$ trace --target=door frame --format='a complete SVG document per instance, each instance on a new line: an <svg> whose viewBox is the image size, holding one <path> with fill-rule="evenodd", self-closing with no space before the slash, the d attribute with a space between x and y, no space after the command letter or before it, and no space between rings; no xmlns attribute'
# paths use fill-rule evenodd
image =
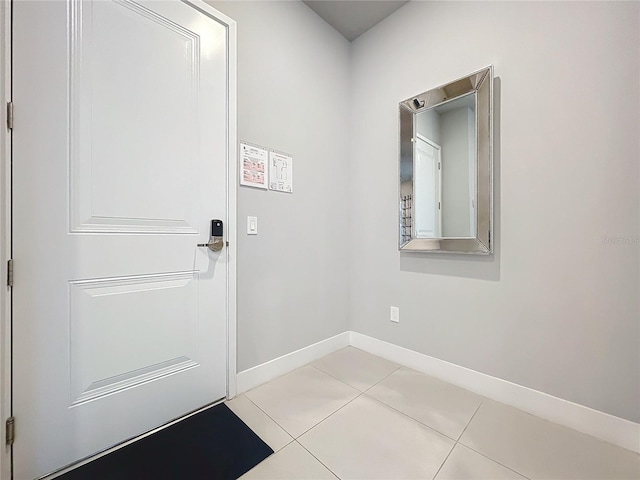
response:
<svg viewBox="0 0 640 480"><path fill-rule="evenodd" d="M6 103L11 100L12 66L12 5L11 1L0 0L0 51L4 61L0 63L0 116L2 124L0 128L0 233L0 436L4 448L0 448L0 480L12 479L11 448L4 445L6 420L12 415L12 353L11 349L12 327L12 301L11 288L7 286L7 262L11 258L12 246L12 189L11 132L7 127L7 114ZM226 398L233 398L237 391L236 373L237 304L237 187L237 25L234 20L200 0L180 0L225 26L227 34L227 108L228 113L226 147L227 156L226 177L227 225L225 229L227 245L226 280L227 287L226 298L227 315L226 326ZM16 426L19 433L19 420Z"/></svg>
<svg viewBox="0 0 640 480"><path fill-rule="evenodd" d="M11 64L11 2L0 1L0 53L4 61L0 62L0 116L1 120L0 131L0 340L0 440L2 444L0 451L0 479L11 479L11 448L5 445L5 422L11 415L11 291L7 284L7 262L11 255L11 134L7 127L7 115L6 104L11 98Z"/></svg>

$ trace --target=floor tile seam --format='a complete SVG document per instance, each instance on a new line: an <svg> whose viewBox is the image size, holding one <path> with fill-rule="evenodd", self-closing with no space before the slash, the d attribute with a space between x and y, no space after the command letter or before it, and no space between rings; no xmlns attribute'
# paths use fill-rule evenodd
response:
<svg viewBox="0 0 640 480"><path fill-rule="evenodd" d="M356 392L357 392L357 395L339 408L320 420L310 427L298 435L295 435L290 432L282 425L274 419L245 393L245 397L249 399L253 404L272 420L290 436L292 440L296 440L306 433L320 424L336 413L350 403L363 394L363 392L345 383L320 369L316 367L310 362L295 370L297 370L309 366L322 373L327 375ZM265 382L265 384L270 382ZM287 445L291 443L290 441Z"/></svg>
<svg viewBox="0 0 640 480"><path fill-rule="evenodd" d="M330 373L325 371L319 367L310 363L304 366L309 366L319 371L320 372L325 374L338 381L344 385L348 386L348 387L357 391L362 394L364 392L355 387L346 383L346 382L338 378Z"/></svg>
<svg viewBox="0 0 640 480"><path fill-rule="evenodd" d="M457 443L455 439L449 436L433 427L418 420L412 417L406 413L374 397L365 393L361 394L370 399L375 401L383 406L387 407L394 411L424 427L450 440L455 443Z"/></svg>
<svg viewBox="0 0 640 480"><path fill-rule="evenodd" d="M403 367L399 365L393 370L382 378L364 390L361 390L353 386L338 378L332 374L313 364L310 363L306 366L310 366L328 375L346 385L360 392L360 393L364 393L374 387L394 373Z"/></svg>
<svg viewBox="0 0 640 480"><path fill-rule="evenodd" d="M339 479L342 477L339 477L337 473L333 471L330 467L320 460L315 454L296 439L293 441L295 442L302 448L306 451L313 457L330 472L337 478Z"/></svg>
<svg viewBox="0 0 640 480"><path fill-rule="evenodd" d="M488 456L465 444L460 441L462 437L475 417L485 400L483 399L478 406L476 410L461 433L456 441L456 445L460 445L473 451L495 463L496 463L509 470L519 475L528 480L530 480L528 477L512 468L500 462L495 459Z"/></svg>
<svg viewBox="0 0 640 480"><path fill-rule="evenodd" d="M246 394L245 397L250 401L269 418L281 428L295 441L305 434L325 421L330 417L364 394L364 392L352 386L337 378L329 373L312 364L315 362L311 362L298 368L303 368L307 366L311 367L320 372L325 374L358 393L356 396L348 401L343 405L298 435L294 435L290 432L282 425L275 420ZM394 370L384 377L378 382L370 387L371 388L379 383L403 366L399 365ZM291 441L286 444L289 445Z"/></svg>
<svg viewBox="0 0 640 480"><path fill-rule="evenodd" d="M377 382L372 385L362 392L365 393L367 392L385 380L393 374L402 368L402 367L403 366L395 364L398 366L396 368Z"/></svg>
<svg viewBox="0 0 640 480"><path fill-rule="evenodd" d="M437 476L449 458L451 454L455 448L457 444L458 443L454 443L454 444L451 448L446 456L440 465L438 469L432 478L432 480L435 480Z"/></svg>
<svg viewBox="0 0 640 480"><path fill-rule="evenodd" d="M290 433L264 410L250 398L246 395L245 394L245 398L246 398L257 408L262 412L272 421L280 428L290 437L290 441L289 441L283 446L277 451L279 451L290 444L294 441L295 441L295 437Z"/></svg>
<svg viewBox="0 0 640 480"><path fill-rule="evenodd" d="M363 391L363 393L367 393L373 388L386 379L394 373L395 373L399 370L403 369L403 368L416 373L424 377L428 378L432 378L447 384L451 386L465 390L472 394L480 399L480 403L476 409L476 412L482 402L487 398L483 396L462 388L456 385L440 379L415 370L409 368L402 365L398 365L398 367L382 379L375 384L368 388L367 390ZM471 419L470 418L468 422L469 423ZM472 416L471 418L473 418L473 414ZM418 421L420 420L415 419ZM474 414L475 416L475 411ZM466 425L465 428L466 430Z"/></svg>
<svg viewBox="0 0 640 480"><path fill-rule="evenodd" d="M484 401L485 400L481 399L472 416L470 417L462 431L457 438L458 439L455 439L456 443L458 443L468 428L472 421L475 417L482 405L483 405Z"/></svg>
<svg viewBox="0 0 640 480"><path fill-rule="evenodd" d="M408 368L400 365L396 369L384 378L368 389L363 392L365 394L370 398L372 398L383 404L404 415L429 428L441 434L457 443L457 440L418 419L400 410L380 399L378 399L369 394L368 392L377 385L394 373L403 368ZM474 416L477 411L482 403L484 397L480 396L480 402L474 413L468 421L458 439L459 439L466 429L469 423ZM420 372L416 372L421 375L428 376Z"/></svg>
<svg viewBox="0 0 640 480"><path fill-rule="evenodd" d="M527 480L533 480L529 477L509 466L494 459L470 446L460 442L456 442L456 444L466 448L476 453L497 464L503 467L512 472L513 472Z"/></svg>
<svg viewBox="0 0 640 480"><path fill-rule="evenodd" d="M343 405L307 429L297 436L293 438L297 441L301 437L327 420L332 416L344 408L358 398L363 395L363 392L358 391L358 395L348 401Z"/></svg>
<svg viewBox="0 0 640 480"><path fill-rule="evenodd" d="M461 441L462 437L466 431L482 405L488 399L484 398L484 399L478 407L476 411L469 421L467 425L456 441L456 444L459 444L486 458L519 475L528 480L532 480L528 476L519 471L514 468L499 461L493 458L471 446L466 444ZM522 412L539 419L544 420L550 423L555 424L555 423L532 414L528 412L522 411Z"/></svg>

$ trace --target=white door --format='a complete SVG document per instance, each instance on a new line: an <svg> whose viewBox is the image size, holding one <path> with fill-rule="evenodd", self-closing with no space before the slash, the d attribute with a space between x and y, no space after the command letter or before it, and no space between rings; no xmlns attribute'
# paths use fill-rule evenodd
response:
<svg viewBox="0 0 640 480"><path fill-rule="evenodd" d="M15 107L13 175L13 253L16 275L13 297L13 411L17 424L13 454L15 479L23 480L41 476L226 396L227 249L215 253L195 245L208 240L210 219L227 220L226 166L227 158L227 27L195 7L181 2L75 1L13 2L13 99Z"/></svg>
<svg viewBox="0 0 640 480"><path fill-rule="evenodd" d="M414 163L414 210L415 238L441 238L441 149L439 145L417 134L414 144L415 148Z"/></svg>

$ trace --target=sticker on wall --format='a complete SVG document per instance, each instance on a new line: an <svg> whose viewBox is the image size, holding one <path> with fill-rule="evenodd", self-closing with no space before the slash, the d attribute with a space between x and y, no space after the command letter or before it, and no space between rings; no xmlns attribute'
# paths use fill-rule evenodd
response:
<svg viewBox="0 0 640 480"><path fill-rule="evenodd" d="M269 189L271 190L289 193L293 193L293 160L292 156L284 153L280 153L272 150L269 153Z"/></svg>
<svg viewBox="0 0 640 480"><path fill-rule="evenodd" d="M268 176L267 167L268 151L263 148L245 143L240 143L240 185L255 187L264 189L268 189Z"/></svg>

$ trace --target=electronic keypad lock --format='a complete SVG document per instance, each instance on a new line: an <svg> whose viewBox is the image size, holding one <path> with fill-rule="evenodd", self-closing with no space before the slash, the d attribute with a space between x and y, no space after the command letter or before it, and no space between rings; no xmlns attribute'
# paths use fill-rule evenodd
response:
<svg viewBox="0 0 640 480"><path fill-rule="evenodd" d="M223 228L223 224L222 220L214 219L211 222L211 232L209 242L205 244L198 244L197 247L207 247L211 250L215 252L221 251L224 245Z"/></svg>

